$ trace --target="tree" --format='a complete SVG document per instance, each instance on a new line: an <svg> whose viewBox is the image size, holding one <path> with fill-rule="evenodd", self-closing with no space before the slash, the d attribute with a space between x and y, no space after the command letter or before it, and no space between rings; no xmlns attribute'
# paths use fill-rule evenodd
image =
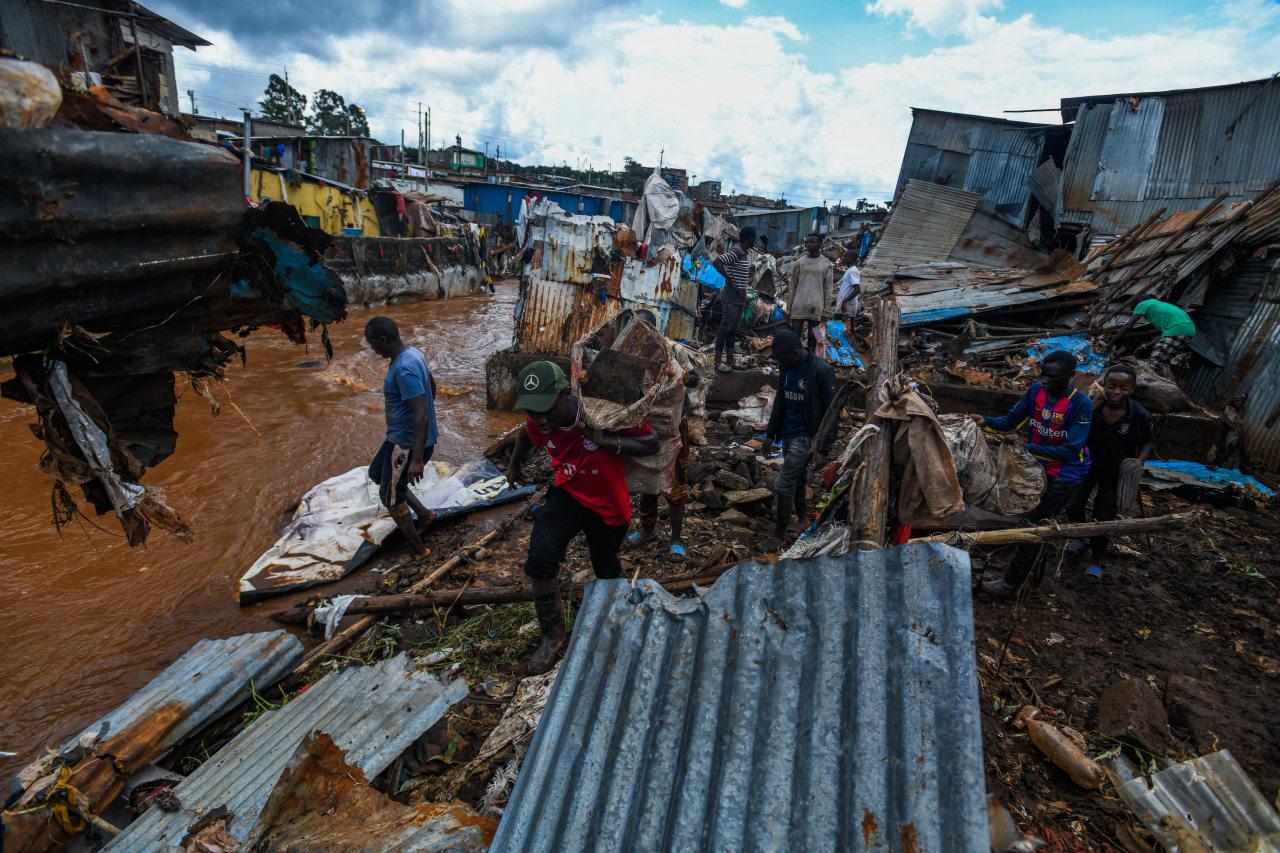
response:
<svg viewBox="0 0 1280 853"><path fill-rule="evenodd" d="M338 93L322 88L313 95L311 113L307 121L308 130L313 134L331 136L346 135L348 117L345 99Z"/></svg>
<svg viewBox="0 0 1280 853"><path fill-rule="evenodd" d="M349 124L349 128L346 135L355 136L369 136L371 135L369 126L364 109L353 102L346 105L346 113Z"/></svg>
<svg viewBox="0 0 1280 853"><path fill-rule="evenodd" d="M306 97L287 83L283 78L276 74L270 74L268 85L264 91L264 98L259 101L261 116L267 120L299 125L303 123L307 101Z"/></svg>

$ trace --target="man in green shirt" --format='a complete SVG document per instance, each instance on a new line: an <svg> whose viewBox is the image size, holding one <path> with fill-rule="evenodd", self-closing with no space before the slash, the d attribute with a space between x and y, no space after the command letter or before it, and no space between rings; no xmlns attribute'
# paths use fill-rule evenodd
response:
<svg viewBox="0 0 1280 853"><path fill-rule="evenodd" d="M1161 338L1153 345L1148 361L1152 368L1167 374L1172 363L1177 357L1188 349L1190 339L1196 335L1197 330L1189 315L1183 310L1175 305L1155 299L1147 299L1138 303L1134 308L1134 323L1140 317L1144 317L1161 332Z"/></svg>

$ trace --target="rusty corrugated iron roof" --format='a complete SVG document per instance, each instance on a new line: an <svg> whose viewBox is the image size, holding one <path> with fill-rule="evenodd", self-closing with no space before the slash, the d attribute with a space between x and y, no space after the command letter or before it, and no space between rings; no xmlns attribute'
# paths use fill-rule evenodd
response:
<svg viewBox="0 0 1280 853"><path fill-rule="evenodd" d="M569 650L492 846L493 851L741 849L813 850L879 848L927 851L984 851L989 850L968 555L947 547L910 545L887 550L736 567L694 598L674 598L652 582L598 581L588 585Z"/></svg>
<svg viewBox="0 0 1280 853"><path fill-rule="evenodd" d="M1095 233L1118 234L1162 210L1168 213L1201 208L1224 192L1228 203L1249 199L1266 189L1280 174L1280 78L1198 89L1074 98L1062 100L1064 118L1071 116L1075 123L1065 157L1060 199L1055 218L1058 223L1090 225Z"/></svg>
<svg viewBox="0 0 1280 853"><path fill-rule="evenodd" d="M249 836L272 790L305 737L315 731L326 732L346 755L346 760L373 779L469 691L464 680L443 683L402 654L371 666L356 666L328 675L278 710L266 712L173 789L183 808L173 813L151 808L119 835L104 849L134 853L175 849L191 825L204 814L218 807L226 807L233 816L228 829L246 849L255 842Z"/></svg>

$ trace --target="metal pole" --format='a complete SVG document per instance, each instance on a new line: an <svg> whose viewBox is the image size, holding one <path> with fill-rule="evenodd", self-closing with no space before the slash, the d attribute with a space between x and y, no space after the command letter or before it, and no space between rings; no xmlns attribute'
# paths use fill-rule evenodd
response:
<svg viewBox="0 0 1280 853"><path fill-rule="evenodd" d="M243 109L244 126L243 131L243 184L244 194L247 202L251 201L252 195L251 176L251 161L252 157L251 140L251 110Z"/></svg>

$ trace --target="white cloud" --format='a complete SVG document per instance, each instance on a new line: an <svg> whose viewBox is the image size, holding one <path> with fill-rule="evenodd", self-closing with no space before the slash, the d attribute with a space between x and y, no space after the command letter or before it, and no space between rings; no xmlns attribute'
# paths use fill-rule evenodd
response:
<svg viewBox="0 0 1280 853"><path fill-rule="evenodd" d="M997 24L996 19L982 13L1003 8L1003 0L875 0L866 6L866 12L888 18L898 16L906 18L909 30L922 30L935 37L944 37L956 35L971 38L990 32Z"/></svg>
<svg viewBox="0 0 1280 853"><path fill-rule="evenodd" d="M749 0L718 0L723 5L731 8L740 9L746 7L748 4Z"/></svg>
<svg viewBox="0 0 1280 853"><path fill-rule="evenodd" d="M792 200L807 203L887 196L896 180L913 106L999 116L1004 109L1055 107L1062 96L1197 86L1265 77L1280 50L1280 6L1244 0L1211 17L1169 24L1138 35L1091 37L1040 24L1030 15L974 28L957 43L891 61L851 65L835 73L816 73L801 53L803 33L784 18L750 18L733 25L711 26L624 11L603 14L582 27L562 51L510 44L421 41L408 32L336 37L328 58L281 57L239 47L226 33L204 32L217 46L194 55L179 50L179 88L242 102L259 97L267 74L287 61L292 79L308 93L321 86L342 92L367 107L376 136L396 142L403 126L414 140L417 101L431 103L435 144L461 133L466 144L483 148L485 140L525 162L590 163L595 169L620 168L624 154L652 164L665 149L666 162L741 191L786 192ZM226 65L238 73L208 73L195 65Z"/></svg>
<svg viewBox="0 0 1280 853"><path fill-rule="evenodd" d="M791 21L781 16L749 16L743 20L743 25L770 32L783 36L793 41L803 42L808 40L808 36L801 32L799 28Z"/></svg>

